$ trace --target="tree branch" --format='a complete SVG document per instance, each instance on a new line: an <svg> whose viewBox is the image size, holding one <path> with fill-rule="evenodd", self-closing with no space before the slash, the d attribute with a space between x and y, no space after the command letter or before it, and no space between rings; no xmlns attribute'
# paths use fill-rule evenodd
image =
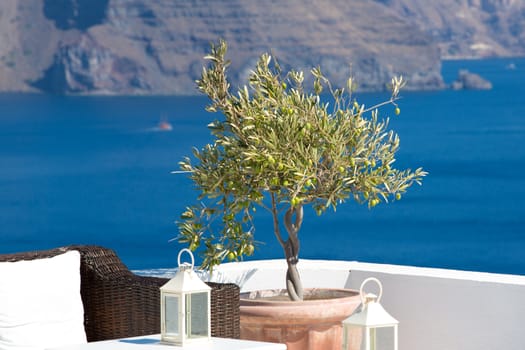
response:
<svg viewBox="0 0 525 350"><path fill-rule="evenodd" d="M285 249L285 242L282 237L280 230L278 216L277 204L276 203L275 195L272 191L271 196L271 202L272 204L271 211L273 219L274 231L275 235L277 238L281 246Z"/></svg>

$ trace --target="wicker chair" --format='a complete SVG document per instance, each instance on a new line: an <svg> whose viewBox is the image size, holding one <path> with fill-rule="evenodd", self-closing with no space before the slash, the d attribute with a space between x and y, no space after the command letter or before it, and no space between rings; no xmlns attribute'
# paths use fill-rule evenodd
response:
<svg viewBox="0 0 525 350"><path fill-rule="evenodd" d="M69 250L77 250L81 255L81 294L84 307L84 325L88 341L94 341L160 333L160 294L159 287L168 281L163 278L137 276L127 268L112 250L98 246L79 245L57 248L49 250L0 255L0 261L9 261L30 260L55 256ZM209 283L211 290L211 319L212 337L239 338L240 334L239 297L239 287L234 284Z"/></svg>

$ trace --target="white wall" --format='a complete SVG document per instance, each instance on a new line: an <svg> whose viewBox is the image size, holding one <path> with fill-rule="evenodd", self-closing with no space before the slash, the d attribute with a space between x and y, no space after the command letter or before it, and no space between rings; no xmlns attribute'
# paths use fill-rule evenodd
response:
<svg viewBox="0 0 525 350"><path fill-rule="evenodd" d="M362 281L368 277L377 277L383 283L383 296L381 303L387 311L400 321L399 338L400 350L450 350L454 349L469 350L495 349L518 350L525 350L525 276L502 275L400 266L334 261L301 260L299 265L304 287L327 287L359 289ZM283 288L286 268L285 260L270 260L222 264L211 279L217 281L231 281L241 286L241 291Z"/></svg>

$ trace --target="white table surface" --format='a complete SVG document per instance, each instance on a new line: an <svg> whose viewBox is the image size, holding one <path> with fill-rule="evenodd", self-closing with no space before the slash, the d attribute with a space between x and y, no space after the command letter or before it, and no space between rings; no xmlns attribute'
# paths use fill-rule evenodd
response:
<svg viewBox="0 0 525 350"><path fill-rule="evenodd" d="M192 343L183 347L171 345L160 344L160 334L145 336L112 340L93 342L50 349L47 350L168 350L172 349L209 350L286 350L286 344L261 342L226 338L212 338L211 342L200 342Z"/></svg>

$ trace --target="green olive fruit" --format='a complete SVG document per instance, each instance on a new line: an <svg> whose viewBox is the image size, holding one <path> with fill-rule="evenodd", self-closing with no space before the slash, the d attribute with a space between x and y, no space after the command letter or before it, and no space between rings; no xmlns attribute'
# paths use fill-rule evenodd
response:
<svg viewBox="0 0 525 350"><path fill-rule="evenodd" d="M249 256L251 256L254 252L254 246L251 244L250 244L246 246L245 250L245 254Z"/></svg>

